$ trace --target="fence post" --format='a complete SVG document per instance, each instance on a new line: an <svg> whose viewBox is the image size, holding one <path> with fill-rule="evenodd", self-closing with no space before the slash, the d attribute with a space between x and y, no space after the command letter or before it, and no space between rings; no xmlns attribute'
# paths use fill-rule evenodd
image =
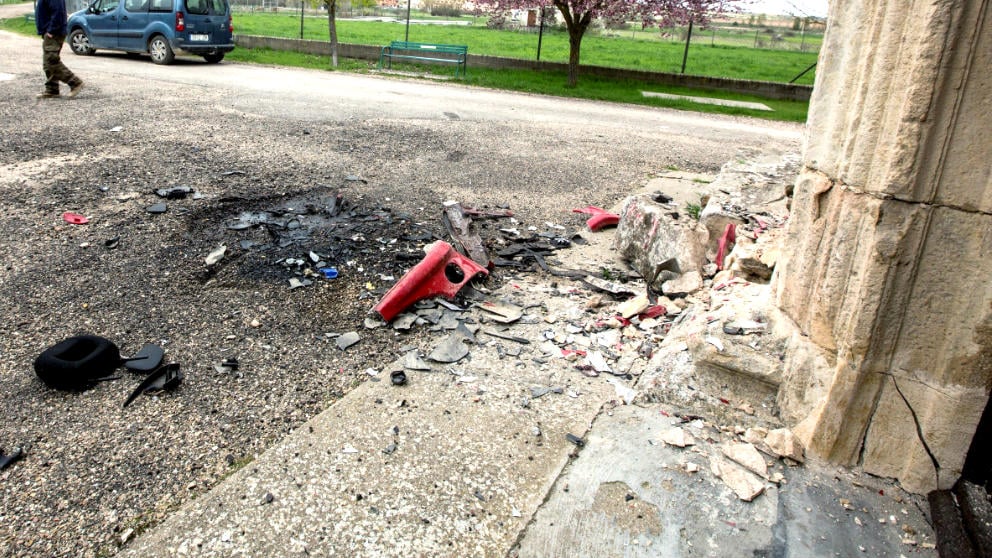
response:
<svg viewBox="0 0 992 558"><path fill-rule="evenodd" d="M693 24L692 20L690 20L688 29L686 42L682 64L681 73L684 74L686 66L687 58L691 39Z"/></svg>

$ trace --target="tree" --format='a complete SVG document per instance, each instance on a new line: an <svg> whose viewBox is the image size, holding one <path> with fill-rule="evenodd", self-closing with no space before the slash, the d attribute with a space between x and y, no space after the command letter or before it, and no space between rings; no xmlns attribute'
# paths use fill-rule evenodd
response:
<svg viewBox="0 0 992 558"><path fill-rule="evenodd" d="M577 84L581 42L593 19L600 18L612 23L636 20L640 20L643 28L654 26L684 25L693 23L703 26L707 25L711 16L733 9L736 0L550 0L553 6L561 13L569 38L568 86L574 88ZM497 0L497 2L477 4L477 11L504 18L513 10L539 9L543 7L542 0Z"/></svg>
<svg viewBox="0 0 992 558"><path fill-rule="evenodd" d="M324 6L327 12L328 18L328 27L331 52L331 59L332 67L336 68L338 65L338 39L336 29L336 14L337 0L318 0L320 5Z"/></svg>

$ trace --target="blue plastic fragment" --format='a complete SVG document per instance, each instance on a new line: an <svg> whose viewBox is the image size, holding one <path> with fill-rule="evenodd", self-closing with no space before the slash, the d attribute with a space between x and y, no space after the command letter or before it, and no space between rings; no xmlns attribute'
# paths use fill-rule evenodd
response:
<svg viewBox="0 0 992 558"><path fill-rule="evenodd" d="M338 277L338 269L331 267L324 267L317 270L322 274L325 279L334 279Z"/></svg>

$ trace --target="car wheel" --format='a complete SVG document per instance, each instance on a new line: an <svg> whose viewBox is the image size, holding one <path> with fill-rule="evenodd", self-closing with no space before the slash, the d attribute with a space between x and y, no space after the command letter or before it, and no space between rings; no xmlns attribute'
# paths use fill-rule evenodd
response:
<svg viewBox="0 0 992 558"><path fill-rule="evenodd" d="M169 43L163 35L156 35L149 41L149 52L152 60L155 64L166 65L170 64L174 61L175 55Z"/></svg>
<svg viewBox="0 0 992 558"><path fill-rule="evenodd" d="M218 63L224 59L224 53L218 53L216 54L210 54L202 56L206 62L213 64Z"/></svg>
<svg viewBox="0 0 992 558"><path fill-rule="evenodd" d="M69 41L70 47L73 53L79 55L89 55L94 53L96 50L91 47L87 34L81 29L76 28L69 34Z"/></svg>

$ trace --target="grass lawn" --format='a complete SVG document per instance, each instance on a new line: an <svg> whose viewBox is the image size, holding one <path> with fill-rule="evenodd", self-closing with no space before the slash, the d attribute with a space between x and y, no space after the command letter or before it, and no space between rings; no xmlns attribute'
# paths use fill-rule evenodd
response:
<svg viewBox="0 0 992 558"><path fill-rule="evenodd" d="M711 113L751 116L771 120L805 122L809 104L805 102L773 100L747 95L650 84L634 81L623 81L580 75L577 88L565 88L567 77L565 72L559 72L504 69L499 70L469 67L467 77L451 81L455 83L554 96L635 104ZM326 70L331 70L329 57L263 49L236 49L227 55L228 60ZM695 103L690 101L644 97L641 91L648 91L746 101L761 102L775 110L770 112ZM413 72L429 77L453 78L453 66L431 66L393 63L393 70ZM375 71L377 63L363 60L341 59L337 71L368 73Z"/></svg>
<svg viewBox="0 0 992 558"><path fill-rule="evenodd" d="M762 49L716 43L712 45L704 34L698 43L694 41L690 49L686 73L705 76L787 83L817 60L816 52ZM581 47L581 64L676 73L681 70L684 44L665 39L656 31L652 34L638 33L634 38L623 32L608 36L587 32ZM488 30L482 22L469 25L410 25L409 41L468 45L470 53L524 59L536 59L538 34L533 32ZM293 38L300 38L300 14L235 12L234 17L235 32L241 34ZM371 45L384 45L393 40L405 40L406 26L402 23L342 20L337 22L338 40L343 43ZM541 42L541 60L568 62L568 33L555 29L545 29ZM327 17L311 16L304 18L303 39L328 41ZM795 83L812 85L815 72L809 72Z"/></svg>

